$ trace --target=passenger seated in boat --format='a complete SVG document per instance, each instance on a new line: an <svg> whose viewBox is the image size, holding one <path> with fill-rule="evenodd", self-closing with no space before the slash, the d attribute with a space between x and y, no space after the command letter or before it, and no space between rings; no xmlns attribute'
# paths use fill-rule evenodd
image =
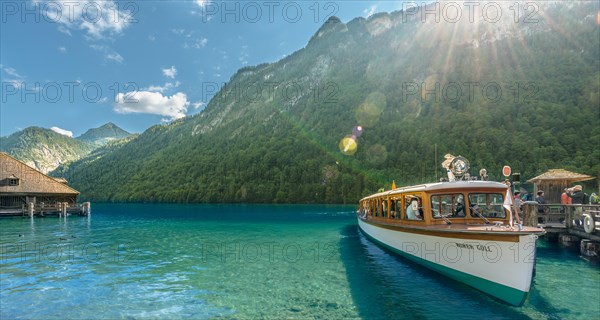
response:
<svg viewBox="0 0 600 320"><path fill-rule="evenodd" d="M463 197L461 196L459 196L457 200L457 203L456 208L453 215L454 216L464 217L466 215Z"/></svg>
<svg viewBox="0 0 600 320"><path fill-rule="evenodd" d="M423 220L422 215L420 209L420 202L418 198L412 198L409 203L409 204L406 209L406 214L408 219L411 220Z"/></svg>

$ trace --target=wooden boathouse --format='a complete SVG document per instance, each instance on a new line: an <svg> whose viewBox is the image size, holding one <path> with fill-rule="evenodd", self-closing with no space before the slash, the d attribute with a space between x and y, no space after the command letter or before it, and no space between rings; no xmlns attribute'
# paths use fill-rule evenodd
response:
<svg viewBox="0 0 600 320"><path fill-rule="evenodd" d="M87 215L89 212L89 202L82 205L77 205L77 199L80 193L76 190L68 186L66 180L61 178L54 178L50 177L5 153L0 152L0 216L31 215L29 216L52 214L63 215L72 214Z"/></svg>
<svg viewBox="0 0 600 320"><path fill-rule="evenodd" d="M573 172L563 169L552 169L527 181L534 184L534 194L541 190L545 191L545 198L548 203L560 203L561 194L563 193L565 188L576 182L586 181L594 179L594 177L587 175Z"/></svg>

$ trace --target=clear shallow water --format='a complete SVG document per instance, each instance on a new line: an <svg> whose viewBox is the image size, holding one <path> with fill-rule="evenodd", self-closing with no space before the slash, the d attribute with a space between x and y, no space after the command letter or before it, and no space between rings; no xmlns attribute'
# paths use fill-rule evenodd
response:
<svg viewBox="0 0 600 320"><path fill-rule="evenodd" d="M368 241L357 230L352 206L286 206L94 204L92 217L0 219L0 318L55 319L101 319L188 318L200 319L295 318L339 319L346 318L384 319L391 318L418 318L445 319L449 317L499 319L574 319L599 319L600 313L600 268L557 246L543 241L539 241L537 273L530 296L522 308L514 308L496 301L466 286L445 278L384 250Z"/></svg>

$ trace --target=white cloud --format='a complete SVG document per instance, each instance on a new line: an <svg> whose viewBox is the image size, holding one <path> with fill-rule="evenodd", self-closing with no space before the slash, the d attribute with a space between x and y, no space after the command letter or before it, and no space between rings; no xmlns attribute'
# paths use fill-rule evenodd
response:
<svg viewBox="0 0 600 320"><path fill-rule="evenodd" d="M7 76L0 77L1 78L3 83L7 83L9 84L14 88L21 89L24 84L24 79L25 77L21 75L13 68L4 66L3 64L0 64L0 71L11 77L15 77L12 79L5 77Z"/></svg>
<svg viewBox="0 0 600 320"><path fill-rule="evenodd" d="M121 34L127 26L135 21L135 10L127 10L137 8L129 8L121 6L115 1L82 0L75 2L68 0L56 0L51 2L53 5L44 5L39 1L35 1L44 15L46 20L60 24L58 30L63 33L71 35L70 29L75 30L82 30L86 31L88 35L95 39L104 39L108 35Z"/></svg>
<svg viewBox="0 0 600 320"><path fill-rule="evenodd" d="M245 50L246 50L247 46L243 46L242 49L241 53L240 51L240 55L238 58L238 62L239 60L242 64L243 65L247 65L248 63L248 59L249 55L248 54Z"/></svg>
<svg viewBox="0 0 600 320"><path fill-rule="evenodd" d="M204 8L207 4L211 2L211 0L195 0L195 2L199 7Z"/></svg>
<svg viewBox="0 0 600 320"><path fill-rule="evenodd" d="M194 45L195 48L200 49L206 46L208 42L208 39L206 38L201 38L197 39L195 44Z"/></svg>
<svg viewBox="0 0 600 320"><path fill-rule="evenodd" d="M19 89L24 85L24 81L22 80L12 79L8 79L10 80L4 80L1 82L8 83L13 87L16 88L20 88Z"/></svg>
<svg viewBox="0 0 600 320"><path fill-rule="evenodd" d="M105 60L111 60L121 64L124 62L124 58L118 53L109 47L105 45L101 45L91 44L90 47L92 49L103 53L104 55Z"/></svg>
<svg viewBox="0 0 600 320"><path fill-rule="evenodd" d="M72 35L69 29L67 29L64 25L63 27L62 25L58 27L59 32L66 34L70 36L72 36Z"/></svg>
<svg viewBox="0 0 600 320"><path fill-rule="evenodd" d="M167 91L173 88L179 87L180 83L179 81L174 82L176 83L167 82L164 86L152 85L147 88L144 88L141 90L146 91L160 92L162 93L165 91Z"/></svg>
<svg viewBox="0 0 600 320"><path fill-rule="evenodd" d="M122 64L124 59L123 58L121 55L115 52L111 53L106 54L105 59L110 60L116 61L117 62L121 64Z"/></svg>
<svg viewBox="0 0 600 320"><path fill-rule="evenodd" d="M174 79L177 74L177 69L173 66L170 67L172 68L162 69L163 74L167 77Z"/></svg>
<svg viewBox="0 0 600 320"><path fill-rule="evenodd" d="M117 94L114 106L114 110L119 113L141 113L152 114L170 117L172 119L178 119L186 116L186 112L190 104L185 93L179 92L171 96L164 96L160 93L156 92L142 91L134 91L136 92L122 93Z"/></svg>
<svg viewBox="0 0 600 320"><path fill-rule="evenodd" d="M367 18L374 14L376 12L377 8L377 6L375 5L373 5L368 8L364 10L363 11L363 12Z"/></svg>
<svg viewBox="0 0 600 320"><path fill-rule="evenodd" d="M204 102L200 101L198 102L192 103L192 105L194 109L198 109L203 107L207 104Z"/></svg>
<svg viewBox="0 0 600 320"><path fill-rule="evenodd" d="M67 51L66 47L62 46L57 48L59 49L58 50L63 53L66 53Z"/></svg>
<svg viewBox="0 0 600 320"><path fill-rule="evenodd" d="M74 132L63 129L59 128L59 127L54 126L49 129L59 134L64 135L71 138L73 137L73 133Z"/></svg>
<svg viewBox="0 0 600 320"><path fill-rule="evenodd" d="M4 65L0 65L0 69L6 73L7 74L11 76L19 78L23 78L24 77L17 73L16 69L9 67L5 67Z"/></svg>

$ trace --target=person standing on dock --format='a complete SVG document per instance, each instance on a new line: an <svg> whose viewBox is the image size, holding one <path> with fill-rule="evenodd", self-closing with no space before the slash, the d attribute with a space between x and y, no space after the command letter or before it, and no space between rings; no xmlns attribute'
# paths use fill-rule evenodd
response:
<svg viewBox="0 0 600 320"><path fill-rule="evenodd" d="M571 201L571 197L569 197L568 193L570 193L570 189L569 188L565 188L563 193L561 195L561 205L562 205L560 213L565 213L568 207L572 202Z"/></svg>
<svg viewBox="0 0 600 320"><path fill-rule="evenodd" d="M568 195L571 199L571 203L574 204L585 204L585 195L583 191L582 192L582 187L581 185L577 185L572 188L572 192L568 193Z"/></svg>
<svg viewBox="0 0 600 320"><path fill-rule="evenodd" d="M583 209L581 205L585 205L585 194L582 190L582 186L580 185L575 185L571 190L573 191L570 193L568 193L568 195L571 199L572 204L574 205L578 205L580 206L576 206L576 217L574 217L575 223L579 225L583 222L581 221Z"/></svg>
<svg viewBox="0 0 600 320"><path fill-rule="evenodd" d="M547 208L546 203L546 201L544 197L544 191L541 191L541 190L537 192L537 196L535 200L538 204L538 213L545 213Z"/></svg>

